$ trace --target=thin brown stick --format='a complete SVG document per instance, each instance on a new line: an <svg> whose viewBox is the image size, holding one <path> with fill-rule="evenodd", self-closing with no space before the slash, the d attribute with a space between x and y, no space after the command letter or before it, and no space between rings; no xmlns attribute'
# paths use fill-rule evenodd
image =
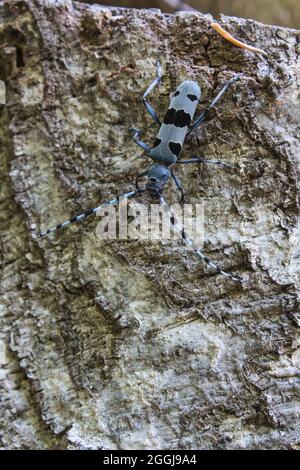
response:
<svg viewBox="0 0 300 470"><path fill-rule="evenodd" d="M251 46L242 42L235 38L229 33L222 28L218 23L214 22L215 23L211 23L211 26L224 38L228 41L241 48L248 50L252 52L263 54L264 56L268 56L266 52L261 49Z"/></svg>

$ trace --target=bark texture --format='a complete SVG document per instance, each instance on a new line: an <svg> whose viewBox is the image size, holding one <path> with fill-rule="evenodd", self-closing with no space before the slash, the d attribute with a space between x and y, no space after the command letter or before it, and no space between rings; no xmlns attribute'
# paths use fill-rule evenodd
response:
<svg viewBox="0 0 300 470"><path fill-rule="evenodd" d="M300 356L298 183L299 147L299 32L235 18L222 17L222 25L238 38L268 51L268 60L237 48L223 40L210 26L210 17L197 13L162 14L159 10L129 10L88 5L67 1L0 1L0 79L6 83L6 105L0 109L1 320L0 365L2 446L6 448L81 449L258 449L297 448L300 444L299 368ZM189 201L205 203L205 252L227 270L244 277L242 287L207 268L179 242L100 241L94 232L98 221L95 217L47 239L37 240L34 233L117 194L131 190L135 176L149 164L132 140L127 126L134 125L143 130L145 141L154 142L156 127L146 115L140 97L155 75L155 62L159 57L166 72L166 79L151 98L161 116L167 108L170 94L185 77L198 81L202 89L202 106L206 106L225 81L238 72L242 74L204 125L187 141L184 157L199 154L238 164L238 172L211 167L191 166L178 169ZM166 192L166 200L176 200L171 183Z"/></svg>

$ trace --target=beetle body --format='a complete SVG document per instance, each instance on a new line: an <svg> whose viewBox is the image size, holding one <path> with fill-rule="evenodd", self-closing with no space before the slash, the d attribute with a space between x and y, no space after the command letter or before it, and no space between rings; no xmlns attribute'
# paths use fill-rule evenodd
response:
<svg viewBox="0 0 300 470"><path fill-rule="evenodd" d="M195 81L185 81L176 89L162 123L160 121L155 111L147 99L147 95L159 84L163 76L162 70L158 61L157 66L157 76L147 89L142 98L147 111L160 127L156 140L152 148L139 139L141 132L135 128L129 128L134 132L133 139L150 157L154 162L150 167L136 178L136 190L122 195L122 197L129 198L135 197L147 190L153 198L159 198L161 204L167 205L162 195L165 185L171 176L181 193L183 202L183 189L171 166L177 163L186 164L203 162L232 167L232 165L215 160L205 160L201 157L197 157L187 160L177 160L182 149L186 136L202 123L210 109L212 109L232 83L239 79L239 74L229 80L207 108L192 122L201 94L201 89ZM103 207L103 203L78 215L39 234L42 237L59 229L65 228L74 222L83 220L90 215L99 212ZM197 249L195 253L209 266L217 270L221 274L228 277L237 282L241 282L241 279L220 269L218 265L209 259L201 250ZM146 175L147 181L145 188L138 188L138 178ZM192 243L184 231L180 229L181 238L188 246ZM105 203L111 205L116 205L119 200L119 196ZM169 212L171 217L171 222L175 227L173 213Z"/></svg>
<svg viewBox="0 0 300 470"><path fill-rule="evenodd" d="M180 153L191 122L193 118L201 95L201 91L199 85L194 81L185 81L176 89L159 131L153 148L150 150L149 155L152 159L168 166L176 163L178 157Z"/></svg>

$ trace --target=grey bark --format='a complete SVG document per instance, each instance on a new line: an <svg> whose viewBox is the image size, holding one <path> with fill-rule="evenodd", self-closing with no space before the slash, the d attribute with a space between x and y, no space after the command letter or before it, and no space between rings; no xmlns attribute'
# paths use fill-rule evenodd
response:
<svg viewBox="0 0 300 470"><path fill-rule="evenodd" d="M298 180L299 150L299 32L236 18L222 17L222 24L238 38L267 50L268 59L243 51L224 41L210 28L210 17L195 12L164 15L159 11L112 9L66 1L0 1L0 79L6 83L6 105L0 106L1 187L0 191L1 249L0 315L1 440L3 448L84 449L284 449L299 448L299 374L300 358ZM158 57L166 70L166 79L151 99L162 116L174 87L185 78L197 80L202 87L202 106L206 106L227 79L239 71L242 80L234 85L208 120L186 144L184 157L199 153L240 165L238 172L199 166L179 169L189 201L205 204L205 252L223 268L244 278L242 287L207 268L178 242L100 241L96 236L97 219L92 218L48 239L38 240L35 232L133 187L134 176L148 165L133 142L127 127L132 124L141 128L148 143L154 140L156 129L143 109L140 96L153 78ZM176 200L171 184L165 193L168 201Z"/></svg>

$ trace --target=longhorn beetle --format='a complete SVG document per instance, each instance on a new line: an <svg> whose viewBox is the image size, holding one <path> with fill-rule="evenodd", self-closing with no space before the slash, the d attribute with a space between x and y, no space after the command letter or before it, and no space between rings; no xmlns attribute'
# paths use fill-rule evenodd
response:
<svg viewBox="0 0 300 470"><path fill-rule="evenodd" d="M167 205L162 195L165 185L171 176L181 194L181 201L185 200L183 190L179 180L171 167L177 164L209 163L231 168L237 168L233 165L216 160L206 160L201 157L197 156L187 160L178 160L186 136L202 124L209 112L216 104L224 94L230 85L240 78L240 75L236 75L227 82L208 107L202 111L198 117L192 122L202 92L197 82L193 81L183 81L176 90L171 100L163 121L160 121L154 109L146 98L149 94L161 81L163 77L163 72L158 60L156 67L156 78L149 86L143 95L142 100L147 111L160 128L152 148L140 140L141 130L134 128L128 128L133 134L133 138L136 144L141 147L154 162L149 169L136 176L136 189L86 211L39 234L39 238L75 222L81 221L102 209L105 204L114 205L118 203L120 197L125 198L132 198L148 190L153 199L158 199L163 206ZM210 266L216 269L219 273L229 277L234 281L241 282L240 278L224 271L215 263L205 256L201 249L194 249L195 253ZM184 242L191 245L192 242L182 229L181 235ZM139 188L139 178L147 177L145 188ZM172 224L176 229L173 213L169 211Z"/></svg>

